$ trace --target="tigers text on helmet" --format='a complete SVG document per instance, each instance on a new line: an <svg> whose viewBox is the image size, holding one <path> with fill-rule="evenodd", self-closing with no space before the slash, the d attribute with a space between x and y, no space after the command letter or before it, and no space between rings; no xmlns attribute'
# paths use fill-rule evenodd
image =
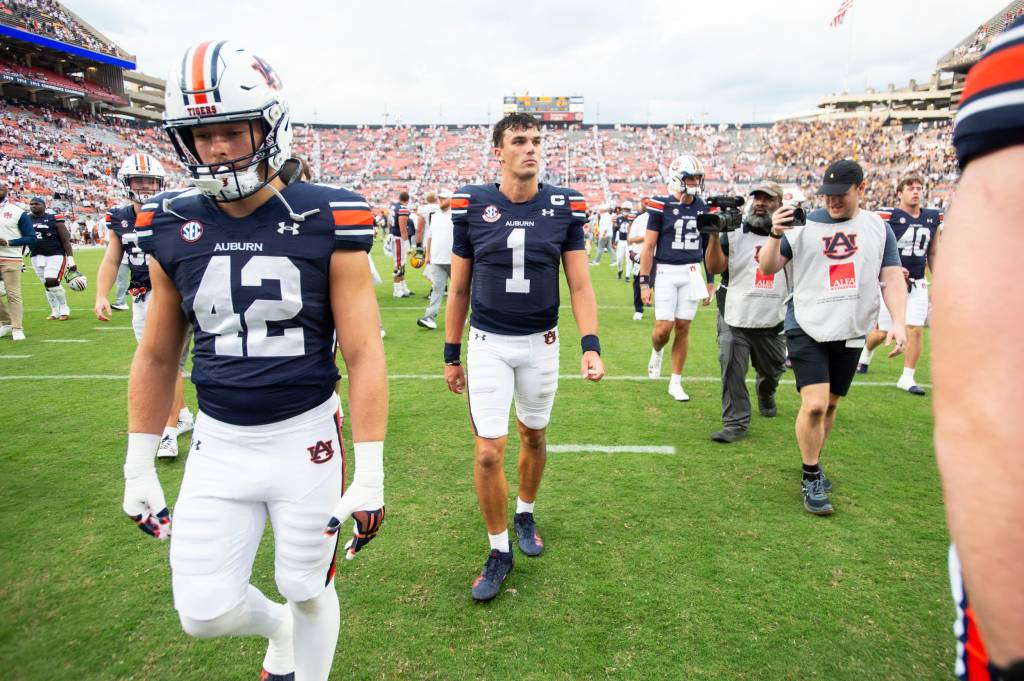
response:
<svg viewBox="0 0 1024 681"><path fill-rule="evenodd" d="M670 194L675 195L681 193L696 197L703 193L705 175L704 168L699 159L691 155L682 155L675 158L670 165L668 175L668 190ZM694 186L687 186L684 180L689 177L698 177L698 184Z"/></svg>
<svg viewBox="0 0 1024 681"><path fill-rule="evenodd" d="M164 126L181 161L191 177L192 184L207 196L219 201L234 201L254 194L276 177L290 156L292 135L289 109L280 78L268 63L245 48L227 41L206 41L189 48L168 77L165 98ZM251 144L250 153L231 159L205 164L196 150L194 130L201 125L248 122ZM257 144L253 124L258 124L263 135L262 143ZM261 177L260 167L265 161L267 165Z"/></svg>
<svg viewBox="0 0 1024 681"><path fill-rule="evenodd" d="M117 174L117 178L122 185L130 201L144 203L162 191L166 177L166 172L158 160L150 154L138 153L132 154L125 158ZM133 178L155 178L159 183L155 190L147 193L143 193L130 187Z"/></svg>

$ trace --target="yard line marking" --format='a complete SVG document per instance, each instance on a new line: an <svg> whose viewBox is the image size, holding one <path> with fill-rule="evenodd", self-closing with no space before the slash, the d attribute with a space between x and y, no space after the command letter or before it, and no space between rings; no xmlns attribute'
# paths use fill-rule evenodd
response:
<svg viewBox="0 0 1024 681"><path fill-rule="evenodd" d="M553 453L630 453L675 455L675 447L669 446L631 445L618 446L579 444L568 444L564 445L547 445L547 451Z"/></svg>
<svg viewBox="0 0 1024 681"><path fill-rule="evenodd" d="M36 375L0 376L0 380L72 380L105 379L128 380L128 375L115 376L97 375ZM388 376L389 380L443 380L443 374L395 374ZM669 379L663 378L652 380L645 375L621 376L604 376L603 381L664 382ZM895 388L896 382L868 381L854 381L851 386ZM690 376L685 378L684 382L695 383L720 383L720 377L714 376ZM584 379L580 374L564 374L559 376L560 379ZM795 381L787 379L782 379L779 384L794 385ZM933 384L927 383L917 383L920 388L931 388ZM89 341L42 341L46 342L91 342ZM749 378L745 381L750 384L754 383L754 378ZM348 375L342 375L342 380L348 380ZM189 378L191 374L185 374L185 378Z"/></svg>
<svg viewBox="0 0 1024 681"><path fill-rule="evenodd" d="M47 339L40 342L47 343L89 343L93 340L85 339Z"/></svg>
<svg viewBox="0 0 1024 681"><path fill-rule="evenodd" d="M134 328L131 326L100 326L96 327L93 327L93 330L105 331L108 330L131 330Z"/></svg>
<svg viewBox="0 0 1024 681"><path fill-rule="evenodd" d="M29 353L24 355L0 355L0 359L27 359L33 357Z"/></svg>

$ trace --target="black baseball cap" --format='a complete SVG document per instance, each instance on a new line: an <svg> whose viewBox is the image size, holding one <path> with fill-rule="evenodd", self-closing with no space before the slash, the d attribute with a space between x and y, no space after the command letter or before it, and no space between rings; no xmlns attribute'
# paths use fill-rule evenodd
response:
<svg viewBox="0 0 1024 681"><path fill-rule="evenodd" d="M840 195L846 193L852 185L860 184L864 179L864 173L862 167L854 161L845 159L836 161L829 165L824 174L822 185L817 193L821 195Z"/></svg>

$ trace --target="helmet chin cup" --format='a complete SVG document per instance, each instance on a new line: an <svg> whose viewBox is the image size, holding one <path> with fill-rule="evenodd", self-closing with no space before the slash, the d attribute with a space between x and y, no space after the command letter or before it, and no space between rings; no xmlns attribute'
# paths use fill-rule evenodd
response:
<svg viewBox="0 0 1024 681"><path fill-rule="evenodd" d="M200 171L200 176L191 179L191 183L205 195L217 201L228 202L240 200L257 192L265 183L259 176L255 164L241 171L226 171L218 173Z"/></svg>

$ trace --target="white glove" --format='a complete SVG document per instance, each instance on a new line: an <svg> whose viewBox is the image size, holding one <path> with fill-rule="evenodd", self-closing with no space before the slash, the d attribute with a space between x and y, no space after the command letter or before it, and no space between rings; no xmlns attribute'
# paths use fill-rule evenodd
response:
<svg viewBox="0 0 1024 681"><path fill-rule="evenodd" d="M125 487L123 510L138 526L143 532L160 540L169 539L171 532L171 520L162 488L158 479L155 467L155 458L160 439L159 435L151 434L129 433L128 448L124 467Z"/></svg>
<svg viewBox="0 0 1024 681"><path fill-rule="evenodd" d="M324 531L324 536L330 538L337 534L342 524L351 515L354 520L352 539L345 545L347 560L351 560L355 555L360 550L376 536L382 524L385 514L383 487L383 441L355 443L355 471L352 484L336 505Z"/></svg>

